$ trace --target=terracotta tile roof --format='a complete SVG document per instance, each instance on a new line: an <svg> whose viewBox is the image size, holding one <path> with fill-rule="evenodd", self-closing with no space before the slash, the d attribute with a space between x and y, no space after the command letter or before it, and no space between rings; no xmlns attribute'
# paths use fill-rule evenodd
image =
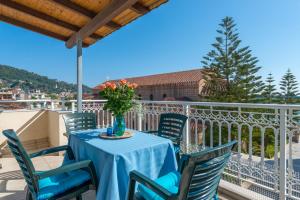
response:
<svg viewBox="0 0 300 200"><path fill-rule="evenodd" d="M129 78L124 78L130 82L135 83L136 83L140 86L162 85L167 84L174 84L190 82L197 82L203 79L203 76L202 69L195 69L193 70L183 71L167 73L150 75L146 76L135 77ZM118 80L110 80L110 82L116 82L120 80ZM99 85L94 88L94 89L98 89L100 85Z"/></svg>

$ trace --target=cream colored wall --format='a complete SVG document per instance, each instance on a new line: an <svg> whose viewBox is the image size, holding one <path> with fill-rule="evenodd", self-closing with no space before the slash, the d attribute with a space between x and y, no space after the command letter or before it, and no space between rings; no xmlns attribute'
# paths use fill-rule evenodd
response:
<svg viewBox="0 0 300 200"><path fill-rule="evenodd" d="M58 146L67 144L67 138L63 134L65 131L65 125L62 116L62 114L67 112L50 111L46 110L34 111L17 111L8 111L0 112L0 148L6 139L1 132L6 129L14 129L19 136L21 141L29 141L36 140L44 138L48 138L50 146Z"/></svg>
<svg viewBox="0 0 300 200"><path fill-rule="evenodd" d="M4 140L5 142L5 138L2 134L2 131L6 129L14 129L17 133L22 141L26 141L39 139L48 137L48 111L41 110L39 111L6 111L0 112L0 147Z"/></svg>
<svg viewBox="0 0 300 200"><path fill-rule="evenodd" d="M67 138L62 134L66 132L65 127L65 125L62 116L62 115L67 112L49 111L48 112L48 130L49 136L48 134L49 140L49 142L51 146L59 146L67 144Z"/></svg>

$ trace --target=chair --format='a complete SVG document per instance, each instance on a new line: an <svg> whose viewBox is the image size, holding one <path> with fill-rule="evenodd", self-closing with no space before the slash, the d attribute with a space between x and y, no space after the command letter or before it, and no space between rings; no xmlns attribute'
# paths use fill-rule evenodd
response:
<svg viewBox="0 0 300 200"><path fill-rule="evenodd" d="M180 158L180 144L182 140L184 127L187 120L187 116L181 114L173 113L164 113L160 115L160 119L159 126L157 131L149 131L146 133L156 133L158 136L163 137L169 139L173 142L177 160L177 162Z"/></svg>
<svg viewBox="0 0 300 200"><path fill-rule="evenodd" d="M81 200L81 194L91 189L95 189L96 191L98 185L94 166L92 161L88 160L77 162L75 162L73 153L70 147L68 145L46 149L39 152L28 155L15 132L12 130L4 130L3 133L7 138L7 144L18 163L24 176L27 186L27 191L26 200L45 200L68 199L76 197L77 200ZM48 171L36 171L31 160L31 158L66 150L69 159L61 166L55 169L52 169Z"/></svg>
<svg viewBox="0 0 300 200"><path fill-rule="evenodd" d="M63 120L64 118L66 128L66 132L65 136L67 136L73 132L76 131L91 129L95 129L97 128L96 117L95 113L72 113L68 114L64 114L63 116Z"/></svg>
<svg viewBox="0 0 300 200"><path fill-rule="evenodd" d="M168 174L159 178L154 181L136 171L130 172L130 183L127 200L160 200L164 199L169 200L205 200L218 199L217 190L224 169L231 155L231 151L237 141L233 141L223 145L196 153L183 155L181 161L181 166L179 170ZM135 188L136 182L140 183L136 193Z"/></svg>

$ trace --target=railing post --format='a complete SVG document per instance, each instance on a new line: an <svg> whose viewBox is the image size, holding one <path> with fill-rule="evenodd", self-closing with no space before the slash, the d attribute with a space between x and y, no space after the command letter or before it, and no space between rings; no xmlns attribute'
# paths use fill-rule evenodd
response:
<svg viewBox="0 0 300 200"><path fill-rule="evenodd" d="M62 110L65 111L66 110L65 105L65 99L63 97L61 102L62 104Z"/></svg>
<svg viewBox="0 0 300 200"><path fill-rule="evenodd" d="M76 110L75 106L75 102L72 101L71 106L72 113L75 113L75 108Z"/></svg>
<svg viewBox="0 0 300 200"><path fill-rule="evenodd" d="M288 184L288 196L291 196L293 190L291 182L293 179L293 153L292 148L293 140L292 142L293 137L293 133L290 133L290 135L288 135L288 147L289 149L288 160L287 164L288 162L287 170L288 168L288 179L290 184ZM292 119L293 117L293 109L290 108L287 113L288 119Z"/></svg>
<svg viewBox="0 0 300 200"><path fill-rule="evenodd" d="M285 148L286 144L287 117L287 112L286 108L281 108L280 111L280 167L279 171L280 175L279 183L280 195L279 193L280 200L285 200L286 198L286 146Z"/></svg>
<svg viewBox="0 0 300 200"><path fill-rule="evenodd" d="M51 110L53 111L55 108L54 101L52 99L51 104Z"/></svg>
<svg viewBox="0 0 300 200"><path fill-rule="evenodd" d="M114 127L113 126L114 122L114 117L111 113L111 122L110 126Z"/></svg>
<svg viewBox="0 0 300 200"><path fill-rule="evenodd" d="M44 101L43 104L43 108L46 109L47 109L47 101Z"/></svg>
<svg viewBox="0 0 300 200"><path fill-rule="evenodd" d="M138 131L142 131L142 119L143 115L142 110L142 104L139 103L137 106L138 108L138 125L137 123L138 127L137 125Z"/></svg>
<svg viewBox="0 0 300 200"><path fill-rule="evenodd" d="M190 109L190 105L186 104L184 106L184 116L185 114L188 118L186 122L184 134L184 137L183 138L186 146L187 148L190 143L190 136L189 138L190 134L190 122L189 117Z"/></svg>

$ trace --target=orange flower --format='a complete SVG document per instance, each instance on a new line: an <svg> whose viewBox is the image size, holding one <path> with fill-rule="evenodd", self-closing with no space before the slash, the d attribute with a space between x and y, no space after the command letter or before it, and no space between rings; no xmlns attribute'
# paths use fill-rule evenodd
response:
<svg viewBox="0 0 300 200"><path fill-rule="evenodd" d="M132 84L133 88L137 88L138 86L138 84L134 83Z"/></svg>
<svg viewBox="0 0 300 200"><path fill-rule="evenodd" d="M106 87L109 87L113 84L111 82L107 82L105 83Z"/></svg>
<svg viewBox="0 0 300 200"><path fill-rule="evenodd" d="M112 83L110 87L114 90L115 90L117 86L116 85L115 83Z"/></svg>
<svg viewBox="0 0 300 200"><path fill-rule="evenodd" d="M132 83L128 84L128 87L132 89L138 88L136 87L139 86L135 83Z"/></svg>
<svg viewBox="0 0 300 200"><path fill-rule="evenodd" d="M127 84L127 80L123 79L121 81L120 79L120 84L123 85Z"/></svg>
<svg viewBox="0 0 300 200"><path fill-rule="evenodd" d="M101 84L99 87L100 90L103 90L107 87L106 86L105 84Z"/></svg>

